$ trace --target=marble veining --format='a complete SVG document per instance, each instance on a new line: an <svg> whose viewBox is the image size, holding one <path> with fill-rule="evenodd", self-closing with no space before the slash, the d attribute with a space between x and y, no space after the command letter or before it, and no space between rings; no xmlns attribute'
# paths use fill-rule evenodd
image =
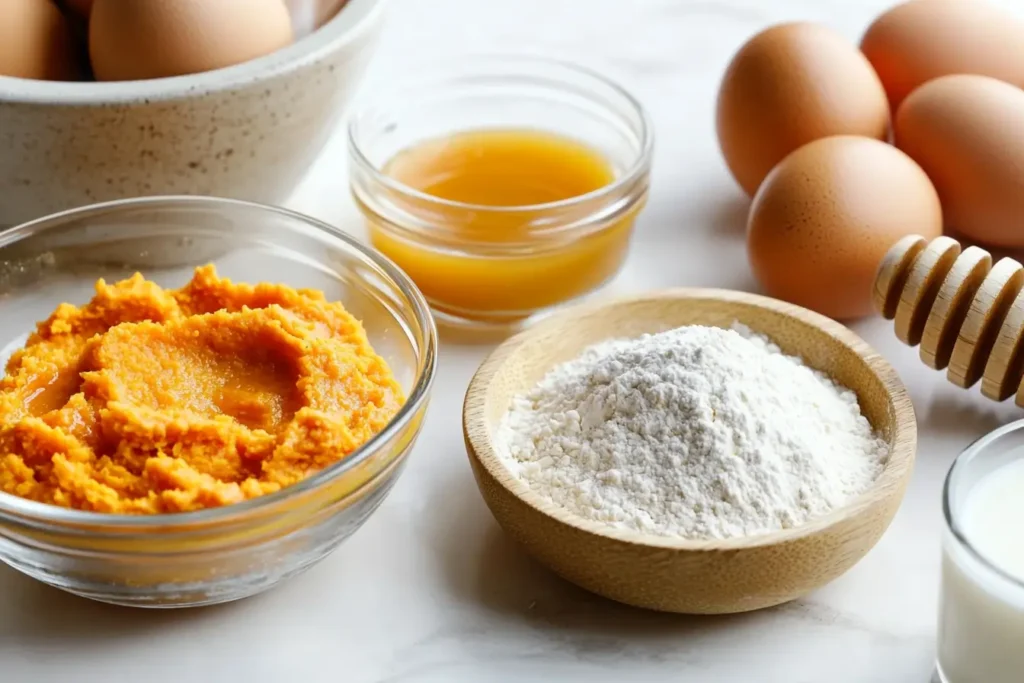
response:
<svg viewBox="0 0 1024 683"><path fill-rule="evenodd" d="M265 596L210 609L172 613L131 611L80 601L0 567L0 678L4 683L109 682L141 676L153 683L192 681L399 683L460 683L533 681L679 683L928 683L932 675L938 580L941 484L948 466L961 449L990 428L1020 416L1020 411L954 388L896 340L889 323L871 318L853 327L901 373L918 410L920 441L916 469L902 508L882 541L848 574L803 601L753 614L701 619L648 613L609 603L568 585L531 561L498 529L476 490L463 449L459 411L468 379L491 347L444 338L433 403L407 470L385 503L363 528L324 562ZM432 56L465 59L483 51L554 53L606 71L632 90L650 110L657 136L650 205L641 217L628 263L609 291L623 293L672 286L714 286L757 290L746 264L743 242L746 201L728 176L715 142L713 116L717 82L732 52L751 34L770 23L788 20L823 21L855 40L888 0L448 0L396 0L362 91L382 86ZM340 127L289 206L334 223L357 236L364 230L345 189L345 139Z"/></svg>

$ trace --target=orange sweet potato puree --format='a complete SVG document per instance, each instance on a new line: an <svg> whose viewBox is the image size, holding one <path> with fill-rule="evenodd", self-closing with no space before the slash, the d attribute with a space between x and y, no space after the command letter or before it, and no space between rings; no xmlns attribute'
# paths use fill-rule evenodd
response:
<svg viewBox="0 0 1024 683"><path fill-rule="evenodd" d="M352 453L389 423L405 399L386 362L374 352L360 323L339 303L327 301L322 293L271 284L246 285L219 278L213 266L204 266L181 290L165 290L139 275L111 285L100 279L93 300L82 308L63 303L10 359L0 387L0 491L45 503L106 513L147 514L181 512L221 506L267 494L295 483Z"/></svg>

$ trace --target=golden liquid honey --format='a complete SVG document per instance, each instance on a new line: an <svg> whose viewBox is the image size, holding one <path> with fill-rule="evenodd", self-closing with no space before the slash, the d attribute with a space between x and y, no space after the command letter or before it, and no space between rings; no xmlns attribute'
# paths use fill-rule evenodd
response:
<svg viewBox="0 0 1024 683"><path fill-rule="evenodd" d="M616 181L616 170L602 153L576 140L553 133L523 129L465 131L445 138L428 140L398 153L383 168L384 175L440 201L421 203L414 213L427 219L437 230L402 230L403 226L370 219L370 242L409 274L436 310L467 319L505 318L514 319L574 298L597 288L617 272L625 256L633 222L642 202L633 203L629 210L602 221L591 216L601 200L582 200L578 206L556 204L606 188Z"/></svg>

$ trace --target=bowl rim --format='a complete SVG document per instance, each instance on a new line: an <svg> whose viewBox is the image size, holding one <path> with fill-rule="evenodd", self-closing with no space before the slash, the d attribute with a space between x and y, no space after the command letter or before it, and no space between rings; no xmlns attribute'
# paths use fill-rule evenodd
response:
<svg viewBox="0 0 1024 683"><path fill-rule="evenodd" d="M504 342L488 356L471 379L463 407L463 430L469 457L477 461L499 485L533 510L577 531L627 545L681 552L719 552L769 547L805 539L844 521L863 515L894 494L901 497L913 471L917 440L916 418L909 394L895 370L885 359L849 328L825 316L801 307L768 297L739 291L710 288L672 288L571 307L554 314ZM495 375L511 354L540 334L571 325L578 319L611 308L659 300L732 302L765 309L818 329L855 353L884 387L892 407L893 419L889 456L882 471L867 490L826 514L797 527L726 539L689 539L661 536L613 527L579 517L535 493L509 470L492 445L492 430L486 415L489 388Z"/></svg>
<svg viewBox="0 0 1024 683"><path fill-rule="evenodd" d="M213 92L237 90L249 85L278 77L322 60L326 55L354 43L380 21L389 0L347 0L335 16L310 34L275 52L238 64L197 74L133 81L46 81L0 75L0 102L45 105L94 106L142 102L149 103L191 98Z"/></svg>
<svg viewBox="0 0 1024 683"><path fill-rule="evenodd" d="M349 155L354 166L387 191L422 204L473 213L497 215L525 215L563 210L591 203L612 199L635 186L649 173L654 151L655 135L653 119L639 98L617 80L584 63L561 57L501 52L477 52L466 58L444 58L426 61L413 75L382 89L352 112L346 125L346 136ZM565 82L569 75L588 79L592 85L606 89L621 100L635 119L638 129L638 149L623 173L607 184L585 193L562 199L522 205L494 205L448 199L431 194L390 176L379 165L372 162L363 147L360 128L366 117L388 109L385 105L408 101L426 92L431 93L456 85L477 84L484 79L523 78L531 69L536 72L527 74L532 78L546 78L548 85L560 84L569 89L572 85ZM622 118L628 115L612 112L606 102L599 102L606 115ZM564 228L543 231L543 234L565 232ZM468 126L454 133L478 130ZM594 92L587 92L586 97L595 98Z"/></svg>
<svg viewBox="0 0 1024 683"><path fill-rule="evenodd" d="M428 398L437 371L438 337L436 325L425 298L409 277L387 257L327 223L290 209L241 200L195 195L167 195L118 200L90 205L49 215L0 232L0 251L20 239L61 225L69 218L106 212L114 208L136 208L188 204L207 207L240 208L282 216L296 221L351 250L383 271L409 301L415 318L423 329L425 344L419 355L424 369L417 376L404 404L384 428L352 453L310 477L276 492L229 505L187 512L146 515L115 514L66 508L23 498L0 491L0 523L102 527L106 532L127 533L150 530L160 527L173 527L187 530L199 525L226 523L247 519L252 513L268 511L279 504L317 489L355 468L403 429L418 413ZM358 495L363 487L359 487L348 495Z"/></svg>
<svg viewBox="0 0 1024 683"><path fill-rule="evenodd" d="M976 459L985 457L986 451L1005 437L1024 430L1024 419L1019 419L999 427L976 439L961 451L947 471L942 488L942 510L945 529L962 551L999 581L1008 584L1013 591L1024 590L1024 580L1003 568L990 558L988 553L982 552L971 537L977 535L968 532L963 523L965 504L954 501L959 488L966 485L961 481ZM977 486L979 479L966 487ZM990 470L982 479L996 470Z"/></svg>

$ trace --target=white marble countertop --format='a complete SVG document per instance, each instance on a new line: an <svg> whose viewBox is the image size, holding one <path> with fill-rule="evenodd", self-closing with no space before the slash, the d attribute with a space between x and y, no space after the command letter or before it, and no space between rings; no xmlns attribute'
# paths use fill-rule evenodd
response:
<svg viewBox="0 0 1024 683"><path fill-rule="evenodd" d="M941 483L949 464L965 445L993 427L1021 415L1011 406L993 406L976 394L955 389L896 341L890 325L876 318L854 327L896 366L912 393L921 429L918 465L901 511L878 546L848 574L805 600L768 611L732 617L692 618L642 612L607 602L564 583L531 561L500 531L477 492L464 452L459 412L467 381L490 347L444 344L430 415L407 470L385 503L358 533L320 565L266 595L216 608L167 612L119 609L74 598L0 567L0 681L14 683L146 681L152 683L189 681L427 683L470 681L664 681L790 683L927 683L932 671L937 594ZM731 54L750 34L774 22L797 19L822 20L855 40L888 0L397 0L365 89L383 82L413 60L445 53L455 55L490 49L553 52L601 68L619 79L647 105L655 122L657 139L652 199L640 221L630 260L612 289L621 292L685 285L756 289L746 264L743 241L746 202L725 171L713 133L713 106L718 80ZM343 144L336 138L292 205L358 233L360 228L346 191Z"/></svg>

